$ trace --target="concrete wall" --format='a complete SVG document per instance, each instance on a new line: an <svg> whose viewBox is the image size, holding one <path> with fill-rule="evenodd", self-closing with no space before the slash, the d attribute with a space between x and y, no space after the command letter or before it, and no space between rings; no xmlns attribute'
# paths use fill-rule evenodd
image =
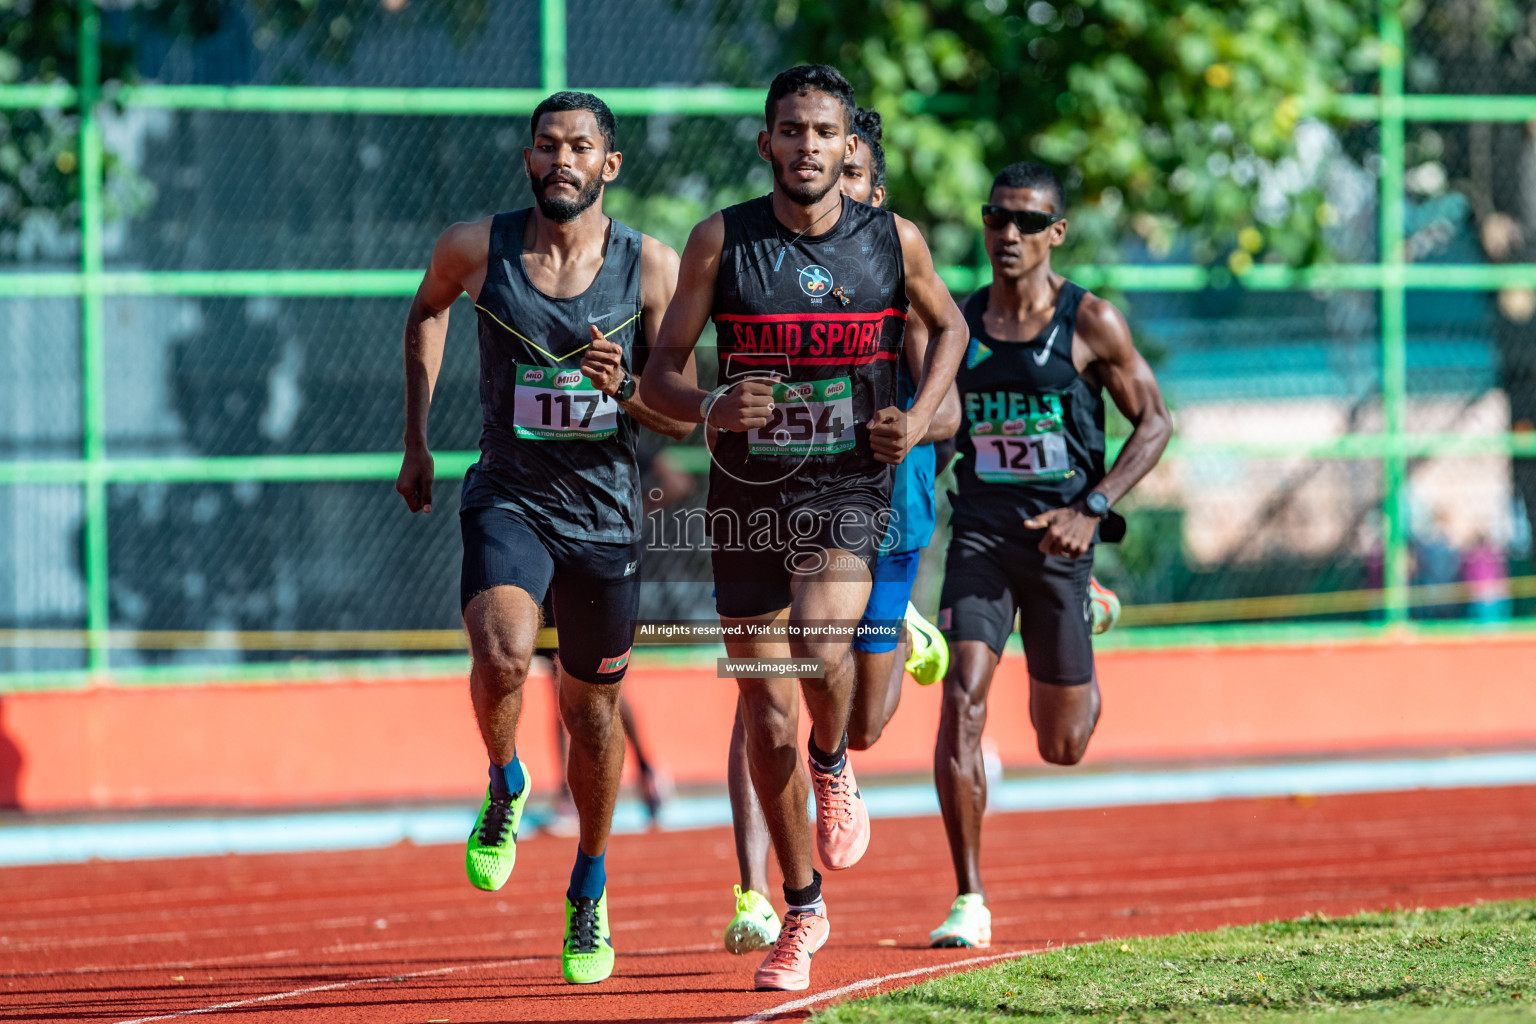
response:
<svg viewBox="0 0 1536 1024"><path fill-rule="evenodd" d="M0 696L0 804L36 810L194 806L278 806L472 797L484 786L484 756L461 678L419 678L18 693ZM1536 638L1492 638L1232 649L1106 652L1099 657L1105 709L1086 763L1173 761L1536 745ZM647 743L680 783L721 784L735 696L734 683L716 678L712 667L669 667L640 661L625 682ZM900 710L876 749L855 755L861 776L929 771L941 689L907 681ZM1022 657L1005 658L993 690L988 731L1010 766L1039 765L1027 708L1027 681ZM529 680L519 750L544 794L554 774L553 699L547 677Z"/></svg>

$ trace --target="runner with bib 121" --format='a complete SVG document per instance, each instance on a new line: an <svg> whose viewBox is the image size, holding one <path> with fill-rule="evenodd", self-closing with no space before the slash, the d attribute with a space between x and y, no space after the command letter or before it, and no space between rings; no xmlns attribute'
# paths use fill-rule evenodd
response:
<svg viewBox="0 0 1536 1024"><path fill-rule="evenodd" d="M952 647L935 755L936 783L959 890L946 920L929 935L934 946L982 946L990 943L990 913L980 875L980 832L986 801L986 777L981 746L990 684L1017 616L1029 674L1031 720L1043 759L1066 766L1082 759L1101 708L1092 650L1094 544L1124 527L1110 508L1155 466L1171 434L1171 422L1154 374L1134 346L1126 320L1113 305L1052 271L1051 252L1067 237L1063 189L1053 171L1035 164L1019 162L998 173L981 217L994 280L964 303L971 341L957 379L964 414L939 622ZM1113 467L1106 471L1104 392L1134 428Z"/></svg>

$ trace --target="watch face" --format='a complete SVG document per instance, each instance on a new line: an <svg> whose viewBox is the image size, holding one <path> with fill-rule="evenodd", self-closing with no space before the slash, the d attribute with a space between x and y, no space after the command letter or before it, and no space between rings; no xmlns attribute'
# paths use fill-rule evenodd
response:
<svg viewBox="0 0 1536 1024"><path fill-rule="evenodd" d="M1102 517L1109 511L1110 505L1109 501L1102 493L1094 491L1089 493L1085 500L1085 506L1091 514Z"/></svg>
<svg viewBox="0 0 1536 1024"><path fill-rule="evenodd" d="M627 401L631 399L637 389L637 384L634 378L626 376L618 388L616 394L620 400Z"/></svg>

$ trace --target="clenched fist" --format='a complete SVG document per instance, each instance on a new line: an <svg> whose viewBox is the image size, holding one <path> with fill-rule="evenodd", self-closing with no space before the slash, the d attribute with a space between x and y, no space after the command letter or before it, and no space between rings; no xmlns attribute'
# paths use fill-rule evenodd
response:
<svg viewBox="0 0 1536 1024"><path fill-rule="evenodd" d="M594 324L590 328L592 340L579 368L597 389L610 396L615 395L626 374L622 364L623 350L621 345L607 339Z"/></svg>
<svg viewBox="0 0 1536 1024"><path fill-rule="evenodd" d="M730 431L746 431L767 425L774 408L773 390L777 381L776 377L748 378L732 386L709 407L707 425Z"/></svg>

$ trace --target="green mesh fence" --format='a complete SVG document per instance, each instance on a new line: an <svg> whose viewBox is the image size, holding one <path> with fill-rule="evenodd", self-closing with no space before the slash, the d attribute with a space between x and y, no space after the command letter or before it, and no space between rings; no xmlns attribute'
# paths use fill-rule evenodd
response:
<svg viewBox="0 0 1536 1024"><path fill-rule="evenodd" d="M457 652L457 480L473 457L479 426L472 308L456 305L431 428L440 477L432 517L409 517L392 491L401 428L399 329L433 239L446 224L529 203L520 163L528 110L551 88L599 89L619 115L625 170L605 199L608 211L680 248L690 226L717 206L766 191L769 179L753 148L766 78L781 61L773 28L756 5L690 0L562 0L406 5L387 31L368 19L380 5L328 0L326 18L285 27L279 2L226 5L218 30L190 43L149 8L78 6L78 46L57 69L62 81L0 85L1 146L18 167L0 215L0 687L68 685L94 677L165 682ZM1303 148L1337 215L1330 241L1340 265L1299 269L1154 263L1071 268L1073 277L1122 301L1176 411L1177 438L1164 462L1125 504L1133 526L1126 543L1099 549L1098 573L1128 604L1118 644L1338 635L1472 623L1528 623L1535 606L1528 511L1536 508L1536 155L1528 123L1536 118L1536 25L1476 26L1478 4L1433 0L1405 31L1390 2L1379 13L1387 56L1377 85L1336 101L1353 126L1316 135ZM656 617L710 617L707 552L652 552L644 606ZM101 62L131 46L135 84L101 89ZM925 553L919 604L936 601L945 533ZM677 445L667 458L696 475L708 467L701 447ZM942 268L958 292L986 281L985 267ZM703 503L702 478L695 490L674 513Z"/></svg>

